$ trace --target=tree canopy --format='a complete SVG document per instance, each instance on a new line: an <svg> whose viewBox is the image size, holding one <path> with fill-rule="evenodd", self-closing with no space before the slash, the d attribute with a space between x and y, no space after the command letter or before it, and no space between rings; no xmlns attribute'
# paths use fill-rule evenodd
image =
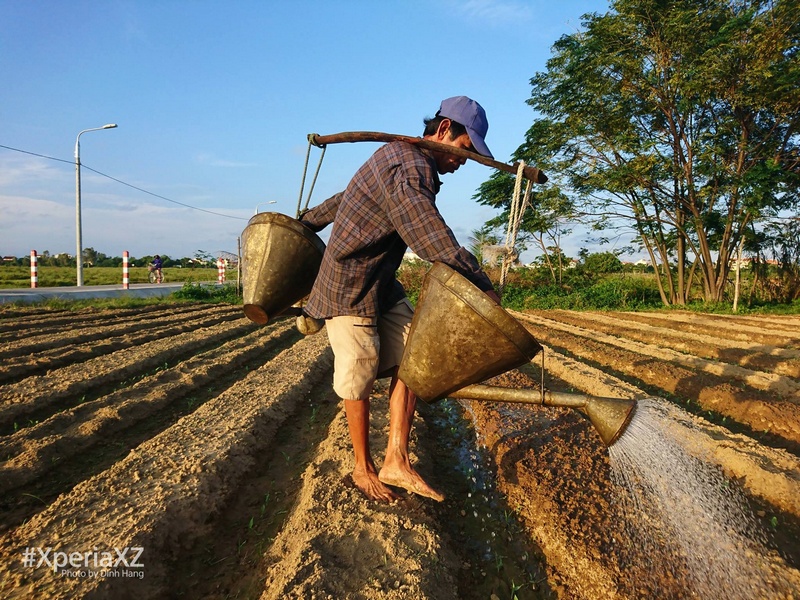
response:
<svg viewBox="0 0 800 600"><path fill-rule="evenodd" d="M798 210L800 174L800 81L798 0L615 0L609 13L584 15L582 31L560 37L545 70L531 78L532 93L528 102L538 115L513 158L543 168L551 182L538 196L534 210L522 228L530 232L547 231L553 222L582 215L596 229L628 227L654 263L673 267L659 269L662 300L665 304L686 303L694 276L701 284L705 301L721 301L736 251L743 238L767 239L771 224ZM482 185L476 197L483 203L505 208L509 196L509 176L498 174Z"/></svg>

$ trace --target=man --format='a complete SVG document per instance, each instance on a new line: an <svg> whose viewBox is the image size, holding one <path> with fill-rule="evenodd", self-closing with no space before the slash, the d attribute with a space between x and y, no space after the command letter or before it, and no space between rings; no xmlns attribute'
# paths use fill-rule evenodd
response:
<svg viewBox="0 0 800 600"><path fill-rule="evenodd" d="M499 302L489 278L481 270L475 257L459 244L434 204L440 185L439 174L453 173L467 160L450 153L426 150L404 142L392 142L381 147L356 173L345 190L305 213L300 220L316 232L333 222L333 227L317 278L304 309L309 316L326 320L326 328L334 354L334 391L343 399L355 457L352 482L370 499L389 503L401 497L391 487L397 487L439 501L445 499L412 468L407 450L417 397L396 377L413 311L395 274L408 247L424 260L445 262ZM435 117L425 120L424 139L492 157L484 139L489 126L482 106L465 96L444 99ZM369 448L369 426L370 394L376 378L391 376L389 443L380 473L376 468Z"/></svg>
<svg viewBox="0 0 800 600"><path fill-rule="evenodd" d="M163 262L159 255L155 255L153 260L151 263L151 269L155 274L157 283L161 283L163 279L162 270Z"/></svg>

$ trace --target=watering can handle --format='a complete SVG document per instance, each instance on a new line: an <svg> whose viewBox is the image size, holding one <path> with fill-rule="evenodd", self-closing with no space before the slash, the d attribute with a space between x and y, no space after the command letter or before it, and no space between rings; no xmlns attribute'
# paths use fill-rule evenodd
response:
<svg viewBox="0 0 800 600"><path fill-rule="evenodd" d="M518 172L519 162L511 165L488 158L474 152L428 140L418 137L378 132L344 132L322 136L314 133L308 135L309 142L319 147L324 147L328 144L334 143L371 142L384 142L403 141L427 149L440 152L445 152L514 174ZM523 170L524 177L535 183L542 184L548 180L547 176L538 168L531 166L525 166Z"/></svg>

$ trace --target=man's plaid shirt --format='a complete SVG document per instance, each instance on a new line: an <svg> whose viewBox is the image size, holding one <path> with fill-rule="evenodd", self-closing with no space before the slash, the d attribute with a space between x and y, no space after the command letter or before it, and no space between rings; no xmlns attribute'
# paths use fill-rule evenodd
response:
<svg viewBox="0 0 800 600"><path fill-rule="evenodd" d="M335 195L305 214L301 221L316 232L333 222L333 227L317 278L305 309L310 316L321 318L345 315L371 317L380 315L402 299L406 293L394 276L409 246L419 257L431 262L439 261L448 265L485 291L492 289L492 283L481 270L474 256L459 244L435 205L435 197L441 185L431 153L404 142L392 142L381 147L356 173L344 191Z"/></svg>

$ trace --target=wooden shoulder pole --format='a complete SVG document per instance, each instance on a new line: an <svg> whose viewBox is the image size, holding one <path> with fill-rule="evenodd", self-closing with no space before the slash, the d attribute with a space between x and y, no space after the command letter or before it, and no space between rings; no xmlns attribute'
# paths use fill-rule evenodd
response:
<svg viewBox="0 0 800 600"><path fill-rule="evenodd" d="M432 141L420 137L408 136L378 132L345 132L323 136L313 133L308 135L309 142L319 147L324 147L329 144L361 142L384 142L403 141L432 151L445 152L471 160L475 161L481 164L514 174L518 173L519 163L508 164L485 157L477 153ZM525 166L523 170L524 177L538 184L543 184L548 180L547 176L538 168L531 166Z"/></svg>

